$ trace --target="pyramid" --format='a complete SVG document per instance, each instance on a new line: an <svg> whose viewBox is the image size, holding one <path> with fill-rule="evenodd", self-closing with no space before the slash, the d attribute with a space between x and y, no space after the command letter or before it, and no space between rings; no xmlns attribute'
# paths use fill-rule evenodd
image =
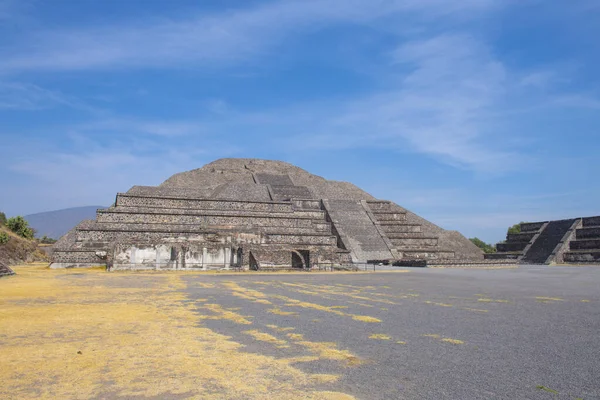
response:
<svg viewBox="0 0 600 400"><path fill-rule="evenodd" d="M174 175L157 187L135 186L125 193L118 193L114 205L107 209L98 210L96 219L84 221L57 242L52 255L52 268L106 265L112 269L230 269L310 268L328 266L350 266L363 263L408 264L415 262L478 262L483 260L483 253L460 233L443 229L390 201L377 199L351 183L327 180L288 163L268 160L231 158L217 160L198 169Z"/></svg>

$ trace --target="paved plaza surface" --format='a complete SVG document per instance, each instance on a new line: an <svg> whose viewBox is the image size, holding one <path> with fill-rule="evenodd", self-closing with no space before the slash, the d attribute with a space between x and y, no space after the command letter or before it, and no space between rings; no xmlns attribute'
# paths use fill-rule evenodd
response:
<svg viewBox="0 0 600 400"><path fill-rule="evenodd" d="M101 270L49 271L45 267L15 267L18 275L0 280L0 399L34 398L221 399L295 399L600 399L600 267L565 267L527 266L511 269L405 269L401 272L351 273L226 274L105 272Z"/></svg>
<svg viewBox="0 0 600 400"><path fill-rule="evenodd" d="M517 269L480 270L476 269L412 269L406 273L349 274L339 275L267 275L238 278L216 277L210 280L214 288L195 287L196 277L186 277L190 301L201 297L228 307L240 307L239 313L252 316L253 323L262 331L287 342L279 349L272 343L254 340L243 332L248 328L223 320L205 321L210 328L226 334L247 345L247 350L272 354L278 357L292 357L299 346L277 328L292 327L290 331L310 341L336 343L338 349L346 349L359 359L358 365L345 366L332 361L318 361L299 364L301 369L317 373L340 373L342 377L335 389L363 399L405 398L410 399L600 399L600 267L569 267L525 266ZM226 290L230 284L260 292L250 294L273 304L263 304ZM381 322L368 322L352 315L373 317ZM291 315L279 315L273 308L295 312Z"/></svg>

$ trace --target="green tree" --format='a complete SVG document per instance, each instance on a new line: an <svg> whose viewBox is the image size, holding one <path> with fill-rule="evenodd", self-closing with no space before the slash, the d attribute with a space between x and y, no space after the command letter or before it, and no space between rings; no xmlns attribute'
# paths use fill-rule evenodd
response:
<svg viewBox="0 0 600 400"><path fill-rule="evenodd" d="M486 253L495 253L496 249L494 245L488 244L479 239L480 238L474 237L476 238L470 238L469 240Z"/></svg>
<svg viewBox="0 0 600 400"><path fill-rule="evenodd" d="M7 219L5 213L1 212L0 213L0 226L2 225L6 225Z"/></svg>
<svg viewBox="0 0 600 400"><path fill-rule="evenodd" d="M507 233L508 234L516 234L521 232L521 224L525 223L526 222L521 222L519 223L514 225L508 228Z"/></svg>
<svg viewBox="0 0 600 400"><path fill-rule="evenodd" d="M57 240L46 236L45 234L40 240L39 238L39 242L43 244L52 244L56 243Z"/></svg>
<svg viewBox="0 0 600 400"><path fill-rule="evenodd" d="M16 234L24 238L29 239L34 239L34 231L29 225L27 221L21 216L17 216L8 219L6 223L7 227Z"/></svg>

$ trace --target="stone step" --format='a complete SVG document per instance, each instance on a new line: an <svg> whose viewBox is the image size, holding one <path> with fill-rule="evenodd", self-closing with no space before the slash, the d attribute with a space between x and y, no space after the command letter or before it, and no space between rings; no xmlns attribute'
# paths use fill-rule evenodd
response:
<svg viewBox="0 0 600 400"><path fill-rule="evenodd" d="M519 226L521 226L521 232L536 232L540 230L541 228L545 223L546 222L533 222L529 223L523 223Z"/></svg>
<svg viewBox="0 0 600 400"><path fill-rule="evenodd" d="M397 238L401 239L406 238L437 238L436 236L432 236L424 233L418 232L395 232L393 233L386 233L386 234L389 239L393 239Z"/></svg>
<svg viewBox="0 0 600 400"><path fill-rule="evenodd" d="M455 255L453 251L446 250L440 249L432 249L423 248L419 249L409 249L405 250L401 249L397 249L398 253L402 253L402 259L432 259L449 259L454 258Z"/></svg>
<svg viewBox="0 0 600 400"><path fill-rule="evenodd" d="M600 239L584 239L582 240L575 240L570 242L570 250L587 250L591 249L596 250L600 250Z"/></svg>
<svg viewBox="0 0 600 400"><path fill-rule="evenodd" d="M130 223L126 224L118 223L104 223L92 222L77 228L78 232L87 231L116 231L139 232L185 233L214 233L221 232L225 233L236 232L250 232L271 233L294 234L331 234L331 224L325 221L317 222L313 222L312 227L292 227L270 226L262 226L258 227L250 225L246 226L239 225L234 227L229 225L219 226L213 226L209 228L203 226L191 224L172 224Z"/></svg>
<svg viewBox="0 0 600 400"><path fill-rule="evenodd" d="M518 257L522 255L522 252L499 252L495 253L488 253L484 254L484 259L489 260L514 260L518 259Z"/></svg>
<svg viewBox="0 0 600 400"><path fill-rule="evenodd" d="M600 216L593 216L595 217L591 217L583 218L582 221L583 227L596 227L600 226Z"/></svg>
<svg viewBox="0 0 600 400"><path fill-rule="evenodd" d="M300 227L310 228L314 226L313 219L301 218L262 217L240 216L197 215L173 214L128 213L116 212L100 212L97 216L97 222L104 223L139 223L162 224L192 224L204 227L219 226L229 226L233 227L240 226L267 226Z"/></svg>
<svg viewBox="0 0 600 400"><path fill-rule="evenodd" d="M514 242L498 243L496 246L498 252L508 252L521 251L525 249L529 242L526 242L523 241L519 242Z"/></svg>
<svg viewBox="0 0 600 400"><path fill-rule="evenodd" d="M392 207L392 203L389 201L367 201L367 203L372 212L383 211L391 211Z"/></svg>
<svg viewBox="0 0 600 400"><path fill-rule="evenodd" d="M397 250L403 251L408 248L417 248L437 246L438 244L438 237L407 237L405 238L390 238L391 243L399 249Z"/></svg>
<svg viewBox="0 0 600 400"><path fill-rule="evenodd" d="M408 224L398 223L380 223L382 230L389 236L398 233L417 233L421 232L421 225L415 224Z"/></svg>
<svg viewBox="0 0 600 400"><path fill-rule="evenodd" d="M318 210L296 210L289 212L243 211L245 210L209 210L187 209L164 209L149 207L140 207L118 206L98 210L96 214L105 213L125 213L162 214L185 215L238 216L293 218L307 218L321 220L325 220L325 215L324 211Z"/></svg>
<svg viewBox="0 0 600 400"><path fill-rule="evenodd" d="M576 239L587 239L600 238L600 226L592 226L588 227L580 228L576 229Z"/></svg>
<svg viewBox="0 0 600 400"><path fill-rule="evenodd" d="M536 234L536 232L523 232L521 233L511 233L507 234L507 242L529 242Z"/></svg>
<svg viewBox="0 0 600 400"><path fill-rule="evenodd" d="M361 201L353 200L328 200L323 202L327 207L331 219L335 229L339 234L344 246L352 252L353 261L365 261L371 259L391 259L392 255L384 239L370 217Z"/></svg>
<svg viewBox="0 0 600 400"><path fill-rule="evenodd" d="M382 222L401 221L405 221L406 219L406 213L394 212L373 212L374 215L377 220L377 221Z"/></svg>
<svg viewBox="0 0 600 400"><path fill-rule="evenodd" d="M576 251L570 251L564 253L564 261L572 263L600 263L600 250L578 250Z"/></svg>
<svg viewBox="0 0 600 400"><path fill-rule="evenodd" d="M180 198L181 197L159 197L118 193L116 200L116 206L143 207L148 207L168 209L178 209L219 210L234 210L247 211L270 212L292 212L293 208L291 202L260 202L228 200Z"/></svg>

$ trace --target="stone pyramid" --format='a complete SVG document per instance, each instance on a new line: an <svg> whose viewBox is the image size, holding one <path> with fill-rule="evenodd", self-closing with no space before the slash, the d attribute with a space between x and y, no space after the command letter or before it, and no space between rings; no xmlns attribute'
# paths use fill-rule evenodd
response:
<svg viewBox="0 0 600 400"><path fill-rule="evenodd" d="M310 268L330 265L345 266L360 263L410 263L415 261L444 262L477 262L483 260L482 252L458 232L444 230L390 201L376 199L351 183L328 180L285 162L254 159L219 159L198 169L174 175L157 187L135 186L125 193L117 194L115 204L108 209L98 210L96 220L83 222L57 242L54 249L52 268L106 265L113 269L227 269Z"/></svg>

